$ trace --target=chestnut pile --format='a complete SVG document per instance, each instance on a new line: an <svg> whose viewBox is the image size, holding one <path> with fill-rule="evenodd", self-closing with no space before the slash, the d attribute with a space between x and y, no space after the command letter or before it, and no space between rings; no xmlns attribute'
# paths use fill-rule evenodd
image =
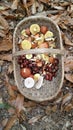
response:
<svg viewBox="0 0 73 130"><path fill-rule="evenodd" d="M56 77L58 69L59 69L59 59L58 59L56 54L50 54L44 53L46 54L31 54L23 55L18 57L18 63L20 66L20 75L25 79L31 80L31 79L35 80L32 82L37 81L38 81L41 76L46 80L50 80L49 81L53 80L53 77ZM33 24L28 28L24 29L21 31L21 35L18 43L19 49L20 50L24 50L40 48L56 48L55 40L53 32L49 30L47 26L41 25L43 26L39 26L38 24ZM28 87L27 84L26 86Z"/></svg>

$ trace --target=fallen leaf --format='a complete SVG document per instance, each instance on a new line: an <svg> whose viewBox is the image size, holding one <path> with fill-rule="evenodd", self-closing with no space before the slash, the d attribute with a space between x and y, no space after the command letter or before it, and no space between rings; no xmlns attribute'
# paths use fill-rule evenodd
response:
<svg viewBox="0 0 73 130"><path fill-rule="evenodd" d="M70 4L70 2L65 1L63 2L58 3L63 7L71 5Z"/></svg>
<svg viewBox="0 0 73 130"><path fill-rule="evenodd" d="M11 63L8 68L8 74L11 74L13 71L13 64Z"/></svg>
<svg viewBox="0 0 73 130"><path fill-rule="evenodd" d="M13 89L12 90L12 85L9 83L9 79L7 75L5 75L5 84L7 87L8 92L11 97L15 98L16 96Z"/></svg>
<svg viewBox="0 0 73 130"><path fill-rule="evenodd" d="M19 116L19 114L21 111L22 109L23 111L24 105L24 96L23 96L20 94L18 94L17 97L9 101L10 104L16 108L16 112Z"/></svg>
<svg viewBox="0 0 73 130"><path fill-rule="evenodd" d="M2 26L3 26L5 31L6 31L7 34L9 30L9 26L7 20L5 20L3 16L0 15L0 22Z"/></svg>
<svg viewBox="0 0 73 130"><path fill-rule="evenodd" d="M12 89L16 91L18 91L18 90L17 86L13 86L12 84Z"/></svg>
<svg viewBox="0 0 73 130"><path fill-rule="evenodd" d="M63 111L64 107L68 102L69 105L68 101L69 103L72 98L72 93L68 93L64 95L62 101L61 107L61 111Z"/></svg>
<svg viewBox="0 0 73 130"><path fill-rule="evenodd" d="M10 130L16 121L17 120L17 116L15 115L13 115L8 121L4 129L5 130Z"/></svg>
<svg viewBox="0 0 73 130"><path fill-rule="evenodd" d="M2 120L2 126L5 127L8 121L8 118L6 118Z"/></svg>
<svg viewBox="0 0 73 130"><path fill-rule="evenodd" d="M7 37L6 35L3 39L3 40L0 41L0 51L7 51L11 50L13 45L12 44L12 38L9 34Z"/></svg>
<svg viewBox="0 0 73 130"><path fill-rule="evenodd" d="M17 109L19 113L21 110L22 110L24 102L24 96L23 96L20 94L18 94L18 95L15 102L15 106Z"/></svg>
<svg viewBox="0 0 73 130"><path fill-rule="evenodd" d="M2 30L0 30L0 37L5 37L5 32Z"/></svg>
<svg viewBox="0 0 73 130"><path fill-rule="evenodd" d="M31 10L32 14L35 14L36 12L36 4L35 0L32 6L31 5Z"/></svg>
<svg viewBox="0 0 73 130"><path fill-rule="evenodd" d="M71 81L69 82L73 83L73 74L65 74L65 76L66 80Z"/></svg>
<svg viewBox="0 0 73 130"><path fill-rule="evenodd" d="M16 10L18 6L18 0L13 0L13 3L11 7L12 10Z"/></svg>
<svg viewBox="0 0 73 130"><path fill-rule="evenodd" d="M45 113L48 115L51 113L51 106L47 106Z"/></svg>
<svg viewBox="0 0 73 130"><path fill-rule="evenodd" d="M72 110L73 108L73 106L70 102L66 107L65 105L64 111L68 112Z"/></svg>
<svg viewBox="0 0 73 130"><path fill-rule="evenodd" d="M16 112L14 108L12 108L12 107L8 109L9 114L12 115L16 113L14 112Z"/></svg>
<svg viewBox="0 0 73 130"><path fill-rule="evenodd" d="M12 54L1 54L0 56L0 60L7 61L12 61Z"/></svg>
<svg viewBox="0 0 73 130"><path fill-rule="evenodd" d="M1 67L4 63L4 61L0 60L0 65Z"/></svg>
<svg viewBox="0 0 73 130"><path fill-rule="evenodd" d="M70 45L73 46L73 44L69 39L64 33L62 33L62 37L64 41L64 42L66 45Z"/></svg>
<svg viewBox="0 0 73 130"><path fill-rule="evenodd" d="M42 116L43 115L38 115L36 116L31 118L28 122L30 124L32 124L38 121Z"/></svg>
<svg viewBox="0 0 73 130"><path fill-rule="evenodd" d="M23 110L20 112L20 120L22 121L26 121L28 117L27 116Z"/></svg>
<svg viewBox="0 0 73 130"><path fill-rule="evenodd" d="M48 4L47 3L50 1L48 0L44 0L46 1L42 0L39 0L40 2Z"/></svg>
<svg viewBox="0 0 73 130"><path fill-rule="evenodd" d="M55 24L58 24L60 20L61 14L56 14L58 15L52 15L51 18L53 20L57 23Z"/></svg>
<svg viewBox="0 0 73 130"><path fill-rule="evenodd" d="M57 105L54 105L52 108L52 112L56 112L57 110Z"/></svg>
<svg viewBox="0 0 73 130"><path fill-rule="evenodd" d="M65 72L65 78L72 83L73 83L73 72L72 74L73 70L73 55L68 55L66 58L65 56L64 65L65 70L64 68Z"/></svg>
<svg viewBox="0 0 73 130"><path fill-rule="evenodd" d="M52 112L56 112L57 108L57 105L52 105L54 106L48 106L46 109L45 113L48 115Z"/></svg>
<svg viewBox="0 0 73 130"><path fill-rule="evenodd" d="M25 102L24 100L24 106L25 108L34 107L37 105L35 102L31 101Z"/></svg>

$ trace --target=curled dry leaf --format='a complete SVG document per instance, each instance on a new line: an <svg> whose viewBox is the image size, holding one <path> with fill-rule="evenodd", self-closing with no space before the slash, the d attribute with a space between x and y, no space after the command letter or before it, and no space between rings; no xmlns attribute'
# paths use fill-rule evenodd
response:
<svg viewBox="0 0 73 130"><path fill-rule="evenodd" d="M24 102L24 96L23 96L20 94L18 94L18 95L15 102L15 106L17 109L19 113L21 110L22 110Z"/></svg>
<svg viewBox="0 0 73 130"><path fill-rule="evenodd" d="M12 49L12 36L10 34L6 36L1 40L0 41L0 51L8 51Z"/></svg>
<svg viewBox="0 0 73 130"><path fill-rule="evenodd" d="M16 10L18 6L18 0L14 0L12 5L11 8L12 10Z"/></svg>
<svg viewBox="0 0 73 130"><path fill-rule="evenodd" d="M66 45L70 45L73 46L73 44L69 39L64 33L62 33L62 37L64 41L64 42Z"/></svg>
<svg viewBox="0 0 73 130"><path fill-rule="evenodd" d="M15 115L13 115L8 121L4 129L5 130L10 130L16 121L17 120L17 116Z"/></svg>
<svg viewBox="0 0 73 130"><path fill-rule="evenodd" d="M56 14L58 15L52 15L51 18L53 20L58 24L60 20L61 14Z"/></svg>
<svg viewBox="0 0 73 130"><path fill-rule="evenodd" d="M24 107L26 108L35 107L37 104L35 102L31 101L25 102L24 100Z"/></svg>
<svg viewBox="0 0 73 130"><path fill-rule="evenodd" d="M73 109L73 104L69 103L66 107L65 105L64 111L68 112Z"/></svg>
<svg viewBox="0 0 73 130"><path fill-rule="evenodd" d="M28 122L30 124L32 124L38 121L42 116L43 115L38 115L36 116L31 118Z"/></svg>
<svg viewBox="0 0 73 130"><path fill-rule="evenodd" d="M73 70L73 56L68 56L68 58L67 56L65 60L64 60L65 72L67 72L71 70Z"/></svg>
<svg viewBox="0 0 73 130"><path fill-rule="evenodd" d="M35 14L36 12L36 2L34 1L33 5L31 7L32 14Z"/></svg>
<svg viewBox="0 0 73 130"><path fill-rule="evenodd" d="M47 116L48 115L52 112L56 112L57 110L57 105L53 105L55 106L49 106L47 107L45 113L46 111Z"/></svg>
<svg viewBox="0 0 73 130"><path fill-rule="evenodd" d="M50 1L48 0L39 0L40 2L48 4L47 3Z"/></svg>
<svg viewBox="0 0 73 130"><path fill-rule="evenodd" d="M5 32L8 33L9 29L9 27L8 23L4 18L4 17L0 15L0 23L4 28Z"/></svg>
<svg viewBox="0 0 73 130"><path fill-rule="evenodd" d="M72 98L72 93L67 93L67 94L63 96L63 98L61 106L61 111L64 111L65 107L66 109L70 106L67 105L71 103L70 102Z"/></svg>
<svg viewBox="0 0 73 130"><path fill-rule="evenodd" d="M64 63L65 73L66 71L65 76L65 78L69 81L73 83L73 72L72 74L73 70L73 56L69 56L65 58Z"/></svg>
<svg viewBox="0 0 73 130"><path fill-rule="evenodd" d="M73 74L65 74L65 78L72 83L73 83Z"/></svg>
<svg viewBox="0 0 73 130"><path fill-rule="evenodd" d="M13 64L11 63L8 68L8 74L11 74L13 71Z"/></svg>
<svg viewBox="0 0 73 130"><path fill-rule="evenodd" d="M21 110L22 110L24 106L23 107L24 103L24 96L23 96L20 94L18 94L17 97L9 101L10 104L16 108L17 115L18 114L19 114Z"/></svg>
<svg viewBox="0 0 73 130"><path fill-rule="evenodd" d="M0 30L0 37L5 37L5 32L2 30Z"/></svg>
<svg viewBox="0 0 73 130"><path fill-rule="evenodd" d="M8 121L8 118L4 118L6 119L2 120L2 126L5 127Z"/></svg>
<svg viewBox="0 0 73 130"><path fill-rule="evenodd" d="M7 75L5 75L5 85L7 86L8 92L11 97L15 98L16 96L13 89L12 88L11 84L9 83L9 79Z"/></svg>
<svg viewBox="0 0 73 130"><path fill-rule="evenodd" d="M72 99L72 93L67 93L67 94L63 96L62 105L62 106L68 102Z"/></svg>
<svg viewBox="0 0 73 130"><path fill-rule="evenodd" d="M12 54L4 54L0 55L0 60L5 61L12 61Z"/></svg>

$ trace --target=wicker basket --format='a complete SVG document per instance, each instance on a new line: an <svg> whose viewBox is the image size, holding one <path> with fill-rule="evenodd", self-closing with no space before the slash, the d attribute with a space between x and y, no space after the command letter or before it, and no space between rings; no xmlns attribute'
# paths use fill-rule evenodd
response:
<svg viewBox="0 0 73 130"><path fill-rule="evenodd" d="M14 71L14 75L17 86L19 90L23 95L29 99L40 102L43 101L50 100L56 97L60 91L62 87L64 76L64 67L63 63L64 65L63 58L63 51L61 35L58 27L52 20L46 17L38 16L32 16L24 19L16 26L13 37L13 59ZM20 68L17 62L17 56L24 54L34 53L38 54L36 53L46 53L44 52L51 53L56 53L59 55L57 56L59 59L59 70L58 70L56 78L54 78L51 82L46 80L44 80L44 86L42 87L38 90L34 87L30 89L26 88L23 83L23 79L20 74ZM36 23L40 25L40 26L43 25L48 26L49 29L53 32L55 37L57 37L57 39L56 43L57 49L34 49L19 51L18 45L17 45L20 35L20 33L23 28L27 28L28 27L32 24L33 24Z"/></svg>

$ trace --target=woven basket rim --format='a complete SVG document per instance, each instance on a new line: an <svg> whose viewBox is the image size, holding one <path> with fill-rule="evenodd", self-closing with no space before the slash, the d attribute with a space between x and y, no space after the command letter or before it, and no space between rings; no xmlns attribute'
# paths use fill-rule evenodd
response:
<svg viewBox="0 0 73 130"><path fill-rule="evenodd" d="M61 90L63 84L64 74L64 58L62 55L62 75L61 82L60 82L58 91L52 96L48 98L44 99L40 98L40 99L39 101L36 97L35 100L32 98L34 97L28 97L25 95L24 94L22 90L20 88L18 84L18 82L16 78L15 65L15 56L13 60L14 71L14 75L17 86L19 90L22 94L23 95L28 98L32 100L39 102L50 100L54 99L59 93ZM19 26L21 26L24 22L30 20L31 19L35 20L34 19L38 18L42 19L46 19L52 22L56 27L58 31L60 39L60 45L61 45L60 49L63 50L62 39L61 38L61 34L60 30L58 26L51 18L46 17L42 16L44 17L40 16L31 16L26 18L25 18L18 23L14 31L13 38L13 53L15 53L15 51L16 51L14 47L15 45L15 40L16 32ZM28 89L28 91L29 91L29 90Z"/></svg>

